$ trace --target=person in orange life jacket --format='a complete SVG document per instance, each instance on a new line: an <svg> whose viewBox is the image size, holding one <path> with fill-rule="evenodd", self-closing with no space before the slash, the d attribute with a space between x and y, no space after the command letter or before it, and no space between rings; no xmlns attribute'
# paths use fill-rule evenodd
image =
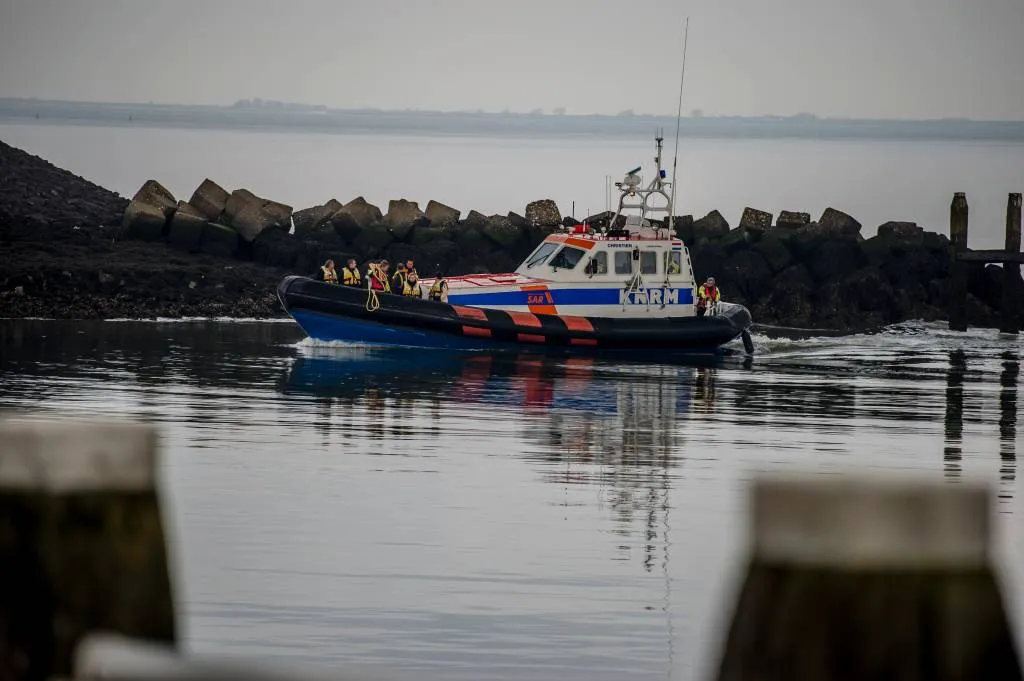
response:
<svg viewBox="0 0 1024 681"><path fill-rule="evenodd" d="M334 284L338 284L338 279L334 263L332 259L328 259L318 272L316 278L316 280Z"/></svg>
<svg viewBox="0 0 1024 681"><path fill-rule="evenodd" d="M714 277L708 277L705 283L699 287L698 292L697 314L699 317L704 315L709 302L719 302L721 295L716 285Z"/></svg>
<svg viewBox="0 0 1024 681"><path fill-rule="evenodd" d="M391 291L388 275L389 262L385 259L377 263L371 263L368 267L367 276L369 288L376 291L390 293Z"/></svg>
<svg viewBox="0 0 1024 681"><path fill-rule="evenodd" d="M405 263L399 262L396 266L396 270L394 274L391 278L391 291L400 295L404 292L406 280L406 274Z"/></svg>
<svg viewBox="0 0 1024 681"><path fill-rule="evenodd" d="M350 258L342 271L342 282L345 286L354 287L361 287L361 275L354 258Z"/></svg>

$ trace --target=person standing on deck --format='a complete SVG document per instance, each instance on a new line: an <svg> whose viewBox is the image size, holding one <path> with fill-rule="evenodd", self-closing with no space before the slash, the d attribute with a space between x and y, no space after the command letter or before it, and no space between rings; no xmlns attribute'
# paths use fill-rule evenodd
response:
<svg viewBox="0 0 1024 681"><path fill-rule="evenodd" d="M704 316L707 306L711 303L717 303L720 299L720 292L717 288L714 277L708 277L704 284L701 285L698 290L697 316L700 317Z"/></svg>
<svg viewBox="0 0 1024 681"><path fill-rule="evenodd" d="M369 265L367 275L369 288L376 291L387 293L391 291L388 275L389 262L385 259L376 264L372 263Z"/></svg>
<svg viewBox="0 0 1024 681"><path fill-rule="evenodd" d="M396 271L391 279L391 291L400 295L404 293L407 274L405 264L400 261L396 266Z"/></svg>
<svg viewBox="0 0 1024 681"><path fill-rule="evenodd" d="M403 295L413 297L422 298L422 291L418 279L418 275L414 267L410 269L407 264L406 268L406 272Z"/></svg>

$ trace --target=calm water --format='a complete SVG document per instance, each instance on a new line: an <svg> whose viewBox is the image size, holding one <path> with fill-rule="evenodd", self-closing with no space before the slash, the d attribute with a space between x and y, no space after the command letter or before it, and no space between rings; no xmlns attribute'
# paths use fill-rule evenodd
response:
<svg viewBox="0 0 1024 681"><path fill-rule="evenodd" d="M997 492L998 560L1014 619L1024 613L1024 514L1017 476L1019 367L1024 341L984 330L955 335L935 326L903 325L873 336L783 342L760 338L757 358L745 362L738 354L692 362L637 362L311 346L290 322L78 322L0 321L0 413L37 417L100 416L139 418L159 424L165 455L162 480L173 550L175 583L187 649L196 654L295 661L398 678L560 679L699 678L714 663L719 632L743 563L745 484L759 471L910 473L933 480L982 479Z"/></svg>
<svg viewBox="0 0 1024 681"><path fill-rule="evenodd" d="M639 164L649 173L653 162L653 136L629 140L594 137L570 139L542 138L363 135L37 124L0 122L0 138L130 198L147 177L158 179L179 198L187 199L204 177L210 177L230 189L243 187L299 208L320 204L333 197L345 202L360 194L385 209L390 199L438 200L461 209L505 214L539 198L553 198L567 215L575 202L577 217L606 208L605 175L614 181ZM955 191L966 191L970 206L972 248L1002 248L1007 194L1024 190L1024 143L993 142L757 140L682 139L680 145L678 205L681 213L703 214L718 208L734 226L747 205L778 213L781 209L807 211L816 217L829 205L850 213L864 224L864 234L871 237L879 224L889 220L909 220L945 234L948 230L949 203ZM672 138L666 141L666 167L671 168Z"/></svg>

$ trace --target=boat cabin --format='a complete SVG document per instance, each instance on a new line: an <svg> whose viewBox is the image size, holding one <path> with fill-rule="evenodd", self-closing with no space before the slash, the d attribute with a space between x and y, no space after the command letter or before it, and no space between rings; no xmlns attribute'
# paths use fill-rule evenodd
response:
<svg viewBox="0 0 1024 681"><path fill-rule="evenodd" d="M666 190L670 185L661 166L662 140L659 136L656 155L657 173L648 186L643 188L638 168L629 171L623 181L616 184L621 193L618 208L606 229L595 229L585 224L549 235L523 261L513 273L496 275L474 275L448 278L447 301L452 304L526 312L568 315L618 317L690 317L696 314L696 287L689 252L684 243L673 235L670 227L648 217L652 212L671 216L672 199ZM639 214L627 215L627 210L637 210Z"/></svg>

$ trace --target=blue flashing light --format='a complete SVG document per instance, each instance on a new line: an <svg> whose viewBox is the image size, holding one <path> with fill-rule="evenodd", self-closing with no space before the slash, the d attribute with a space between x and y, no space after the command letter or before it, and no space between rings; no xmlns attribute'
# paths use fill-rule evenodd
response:
<svg viewBox="0 0 1024 681"><path fill-rule="evenodd" d="M661 169L660 172L660 176L662 179L666 178L666 174L667 174L665 169Z"/></svg>

